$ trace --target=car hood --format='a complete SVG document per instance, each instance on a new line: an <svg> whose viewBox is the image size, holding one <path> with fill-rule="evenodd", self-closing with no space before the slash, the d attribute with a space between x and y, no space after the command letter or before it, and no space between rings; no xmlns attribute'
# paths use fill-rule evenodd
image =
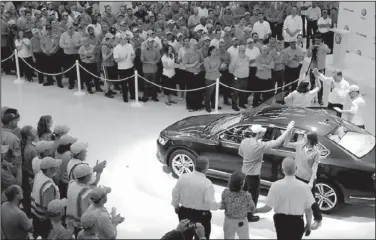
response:
<svg viewBox="0 0 376 240"><path fill-rule="evenodd" d="M188 135L192 135L190 136L202 134L205 127L212 122L219 119L220 118L229 115L227 114L209 114L211 115L206 115L194 116L183 119L173 124L168 127L163 131L165 135L171 136Z"/></svg>

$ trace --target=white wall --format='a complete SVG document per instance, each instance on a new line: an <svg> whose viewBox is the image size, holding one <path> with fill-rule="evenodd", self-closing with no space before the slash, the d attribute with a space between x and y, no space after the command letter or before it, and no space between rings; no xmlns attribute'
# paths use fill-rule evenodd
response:
<svg viewBox="0 0 376 240"><path fill-rule="evenodd" d="M368 58L375 59L375 2L367 2L356 1L352 2L339 2L338 24L338 28L343 29L348 29L350 31L349 36L347 50L361 55Z"/></svg>

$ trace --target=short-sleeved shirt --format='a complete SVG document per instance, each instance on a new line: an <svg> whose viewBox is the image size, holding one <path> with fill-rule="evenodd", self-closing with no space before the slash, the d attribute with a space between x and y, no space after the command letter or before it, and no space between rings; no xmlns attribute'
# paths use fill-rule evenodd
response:
<svg viewBox="0 0 376 240"><path fill-rule="evenodd" d="M26 214L18 207L14 206L8 202L6 202L2 204L1 209L1 227L6 239L28 239L28 233L31 228L32 228L32 224L29 220Z"/></svg>
<svg viewBox="0 0 376 240"><path fill-rule="evenodd" d="M117 233L116 228L113 224L111 218L110 214L108 212L105 207L97 207L93 205L90 205L87 210L87 212L91 212L96 216L97 216L95 224L96 232L98 233L98 237L101 239L112 239L116 238Z"/></svg>
<svg viewBox="0 0 376 240"><path fill-rule="evenodd" d="M311 208L311 207L315 200L307 183L305 183L296 179L295 176L286 176L285 178L277 181L272 184L269 190L266 203L269 207L274 208L274 212L277 214L296 215L302 216L305 212L305 209Z"/></svg>
<svg viewBox="0 0 376 240"><path fill-rule="evenodd" d="M84 46L84 45L79 48L78 54L83 57L81 60L82 62L87 63L93 63L95 62L95 58L93 58L95 49L94 45L91 44L87 47ZM86 58L88 57L92 57L90 59Z"/></svg>
<svg viewBox="0 0 376 240"><path fill-rule="evenodd" d="M296 90L295 90L286 97L285 96L285 101L287 105L294 106L309 107L312 105L312 101L316 94L319 90L320 89L316 88L306 93L300 93Z"/></svg>
<svg viewBox="0 0 376 240"><path fill-rule="evenodd" d="M232 219L243 219L247 217L247 213L252 211L252 209L256 207L255 206L252 200L252 197L250 193L245 191L235 192L230 191L230 189L225 189L222 193L221 209L225 209L225 216Z"/></svg>
<svg viewBox="0 0 376 240"><path fill-rule="evenodd" d="M319 162L320 154L320 153L319 149L315 147L311 148L307 148L305 141L301 141L297 143L296 142L295 147L296 151L295 160L297 168L296 175L298 177L307 181L310 181L313 173L312 168L314 164Z"/></svg>
<svg viewBox="0 0 376 240"><path fill-rule="evenodd" d="M56 240L60 239L63 240L74 239L71 237L73 237L61 223L60 223L56 225L51 229L51 230L47 238L48 239L52 239Z"/></svg>

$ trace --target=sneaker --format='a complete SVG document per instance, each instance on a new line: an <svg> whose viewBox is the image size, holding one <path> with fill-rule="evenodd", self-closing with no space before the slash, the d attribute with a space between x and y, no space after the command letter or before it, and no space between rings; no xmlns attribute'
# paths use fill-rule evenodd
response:
<svg viewBox="0 0 376 240"><path fill-rule="evenodd" d="M96 92L105 92L100 88L96 88Z"/></svg>
<svg viewBox="0 0 376 240"><path fill-rule="evenodd" d="M159 99L157 97L153 97L152 100L155 102L159 102Z"/></svg>
<svg viewBox="0 0 376 240"><path fill-rule="evenodd" d="M108 93L107 94L106 92L105 97L110 98L114 98L114 96L112 94Z"/></svg>
<svg viewBox="0 0 376 240"><path fill-rule="evenodd" d="M248 108L244 105L239 105L240 108L246 109Z"/></svg>
<svg viewBox="0 0 376 240"><path fill-rule="evenodd" d="M232 109L235 111L240 111L240 110L237 106L233 106Z"/></svg>
<svg viewBox="0 0 376 240"><path fill-rule="evenodd" d="M313 221L315 222L311 225L311 229L313 230L316 230L321 227L322 223L321 221Z"/></svg>
<svg viewBox="0 0 376 240"><path fill-rule="evenodd" d="M42 85L44 86L50 86L55 84L52 82L47 82Z"/></svg>

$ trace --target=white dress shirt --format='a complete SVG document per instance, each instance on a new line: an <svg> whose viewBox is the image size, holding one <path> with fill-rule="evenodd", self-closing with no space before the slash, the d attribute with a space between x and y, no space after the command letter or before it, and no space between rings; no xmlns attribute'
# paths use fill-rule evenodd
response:
<svg viewBox="0 0 376 240"><path fill-rule="evenodd" d="M249 57L250 60L254 60L259 56L261 55L260 49L259 48L254 46L251 50L249 47L246 48L245 55ZM256 62L250 64L250 67L256 67Z"/></svg>
<svg viewBox="0 0 376 240"><path fill-rule="evenodd" d="M310 107L312 105L312 101L320 89L316 88L306 93L299 93L299 92L295 90L292 92L287 96L284 99L287 105L292 106Z"/></svg>
<svg viewBox="0 0 376 240"><path fill-rule="evenodd" d="M348 90L350 86L348 82L342 78L343 79L339 82L334 81L333 77L327 77L322 74L320 74L319 77L320 80L329 84L329 85L333 84L334 86L334 88L329 93L328 102L334 104L340 104L344 105L345 101L346 103L346 98L348 94Z"/></svg>
<svg viewBox="0 0 376 240"><path fill-rule="evenodd" d="M295 176L285 176L284 178L273 183L270 188L268 194L267 198L266 203L269 207L274 208L274 212L278 214L295 215L304 215L306 209L310 209L315 200L308 185L308 184L296 179Z"/></svg>
<svg viewBox="0 0 376 240"><path fill-rule="evenodd" d="M264 38L266 35L271 33L271 30L270 25L267 21L263 21L261 24L260 21L257 21L253 26L253 32L257 33L259 38L260 39L264 39Z"/></svg>
<svg viewBox="0 0 376 240"><path fill-rule="evenodd" d="M135 53L132 45L128 43L123 46L120 44L119 44L114 48L113 53L113 57L116 58L126 58L116 64L118 64L118 69L128 69L133 67L134 66L133 61L132 54L134 55Z"/></svg>
<svg viewBox="0 0 376 240"><path fill-rule="evenodd" d="M330 27L332 25L332 21L328 16L325 20L323 17L320 17L317 23L318 27L318 32L322 33L326 33L326 32L330 31ZM320 24L329 24L330 26L328 27L319 27Z"/></svg>
<svg viewBox="0 0 376 240"><path fill-rule="evenodd" d="M288 15L290 16L287 16L284 22L283 28L284 32L284 40L287 42L295 41L297 40L297 36L302 30L302 19L301 17L297 15L294 18L292 15ZM297 33L292 36L289 35L286 31L287 28L290 32L293 32L297 30L299 30Z"/></svg>
<svg viewBox="0 0 376 240"><path fill-rule="evenodd" d="M227 52L230 54L231 60L232 62L232 60L237 58L239 53L239 46L236 47L236 48L233 46L232 46L228 48Z"/></svg>
<svg viewBox="0 0 376 240"><path fill-rule="evenodd" d="M355 125L359 126L364 125L364 117L366 113L365 110L365 103L364 99L360 96L356 97L358 98L353 99L350 111L351 113L348 120Z"/></svg>
<svg viewBox="0 0 376 240"><path fill-rule="evenodd" d="M316 6L315 8L311 7L307 10L307 18L311 21L317 21L321 16L321 10L320 8Z"/></svg>
<svg viewBox="0 0 376 240"><path fill-rule="evenodd" d="M214 188L212 182L202 173L195 171L192 173L187 173L180 176L175 186L172 191L172 201L171 203L175 208L179 206L179 203L182 207L198 210L205 210L203 211L211 210L215 210L219 209L220 203L215 202L214 193Z"/></svg>

